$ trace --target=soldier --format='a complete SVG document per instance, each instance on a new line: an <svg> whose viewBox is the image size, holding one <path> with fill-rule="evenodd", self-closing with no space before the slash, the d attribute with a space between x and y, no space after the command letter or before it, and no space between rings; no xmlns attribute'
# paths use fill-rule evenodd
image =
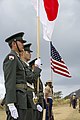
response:
<svg viewBox="0 0 80 120"><path fill-rule="evenodd" d="M42 108L43 110L44 108L44 97L43 88L43 84L40 78L40 74L39 77L39 91L37 91L37 78L34 83L35 93L38 98L38 103L36 104L39 104ZM36 59L33 60L29 63L32 69L33 71L36 64L37 65L40 59L40 57L37 61ZM37 120L42 120L43 115L43 111L36 111L37 113ZM41 63L41 62L40 61L40 63Z"/></svg>
<svg viewBox="0 0 80 120"><path fill-rule="evenodd" d="M5 80L6 97L5 100L6 106L7 120L27 120L26 115L27 103L26 86L25 75L25 71L21 60L19 56L19 54L23 49L23 43L24 43L27 41L23 40L23 37L24 33L22 32L15 34L6 39L5 42L7 42L11 50L11 51L6 57L3 63L4 78ZM18 84L23 88L21 89L17 88L17 84Z"/></svg>
<svg viewBox="0 0 80 120"><path fill-rule="evenodd" d="M72 98L72 105L75 110L77 105L77 100L76 93L73 93Z"/></svg>
<svg viewBox="0 0 80 120"><path fill-rule="evenodd" d="M21 58L23 62L25 69L26 77L27 91L27 104L28 102L27 107L28 107L27 112L28 113L27 116L28 120L37 120L35 113L36 114L35 112L34 112L36 108L36 104L34 104L33 98L34 86L35 79L36 81L39 76L41 71L41 70L38 66L38 64L36 64L36 67L35 65L33 71L32 69L29 65L28 62L31 58L32 49L31 51L30 49L31 43L28 44L25 44L24 47L24 51L20 53Z"/></svg>
<svg viewBox="0 0 80 120"><path fill-rule="evenodd" d="M46 120L53 120L54 119L52 114L52 110L53 96L53 89L52 82L53 81L49 80L46 82L45 90L45 94L44 92L46 104Z"/></svg>
<svg viewBox="0 0 80 120"><path fill-rule="evenodd" d="M70 108L72 104L72 95L70 95Z"/></svg>

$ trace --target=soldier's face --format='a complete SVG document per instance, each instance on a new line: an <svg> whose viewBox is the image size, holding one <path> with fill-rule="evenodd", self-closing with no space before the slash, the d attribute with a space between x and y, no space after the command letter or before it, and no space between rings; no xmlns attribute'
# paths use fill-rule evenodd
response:
<svg viewBox="0 0 80 120"><path fill-rule="evenodd" d="M18 46L21 52L24 48L23 45L23 43L21 41L17 41Z"/></svg>
<svg viewBox="0 0 80 120"><path fill-rule="evenodd" d="M48 85L51 86L53 84L49 82Z"/></svg>
<svg viewBox="0 0 80 120"><path fill-rule="evenodd" d="M31 58L31 53L28 51L26 51L25 54L26 59L28 62Z"/></svg>

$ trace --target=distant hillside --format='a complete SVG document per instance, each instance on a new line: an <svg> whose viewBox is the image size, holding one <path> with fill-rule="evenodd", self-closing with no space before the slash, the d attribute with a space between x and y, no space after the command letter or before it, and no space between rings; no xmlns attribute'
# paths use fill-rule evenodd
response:
<svg viewBox="0 0 80 120"><path fill-rule="evenodd" d="M74 91L68 95L63 98L66 99L70 98L71 95L75 92L78 99L80 96L80 89L79 89L75 91Z"/></svg>

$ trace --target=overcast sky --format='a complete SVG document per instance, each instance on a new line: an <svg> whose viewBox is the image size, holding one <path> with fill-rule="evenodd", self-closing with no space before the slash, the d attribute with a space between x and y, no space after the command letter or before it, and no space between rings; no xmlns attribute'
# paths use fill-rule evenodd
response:
<svg viewBox="0 0 80 120"><path fill-rule="evenodd" d="M59 8L58 17L57 17L52 38L53 45L55 46L64 60L72 76L72 78L67 78L57 74L53 73L53 79L54 91L62 91L63 95L64 96L75 90L79 89L80 87L80 53L79 49L80 43L80 0L59 0ZM7 37L17 32L23 31L24 33L25 31L24 39L28 40L26 41L32 43L31 49L34 51L32 55L32 59L36 57L36 19L36 13L32 5L31 0L0 0L0 81L1 91L4 87L3 85L4 83L3 72L2 68L3 60L10 50L7 44L4 42ZM47 80L51 79L50 59L50 57L49 42L43 40L42 35L42 24L40 33L41 37L40 38L40 54L42 62L42 72L41 77L44 84Z"/></svg>

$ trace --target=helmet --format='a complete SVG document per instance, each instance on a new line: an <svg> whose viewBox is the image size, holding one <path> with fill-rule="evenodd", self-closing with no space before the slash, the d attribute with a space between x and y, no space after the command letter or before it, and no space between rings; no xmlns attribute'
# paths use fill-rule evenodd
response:
<svg viewBox="0 0 80 120"><path fill-rule="evenodd" d="M48 80L47 83L52 83L52 81L50 80Z"/></svg>
<svg viewBox="0 0 80 120"><path fill-rule="evenodd" d="M76 96L76 93L73 93L74 96Z"/></svg>

